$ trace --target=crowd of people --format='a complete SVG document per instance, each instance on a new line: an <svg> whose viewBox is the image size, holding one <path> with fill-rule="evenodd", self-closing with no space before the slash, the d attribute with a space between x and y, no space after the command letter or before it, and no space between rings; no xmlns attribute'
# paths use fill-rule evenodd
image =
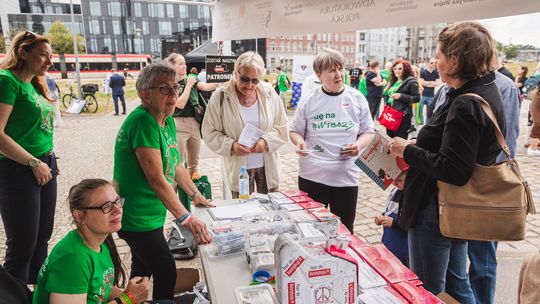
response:
<svg viewBox="0 0 540 304"><path fill-rule="evenodd" d="M403 118L397 130L386 130L391 139L387 149L392 155L404 158L409 167L394 182L397 188L391 192L383 214L375 218L375 224L385 226L384 243L419 276L427 290L435 294L445 291L462 303L493 303L496 271L496 243L453 239L441 235L438 223L437 181L463 186L470 178L475 164L490 165L501 158L501 149L495 136L494 125L487 117L473 93L488 101L514 155L518 131L519 108L528 70L523 65L512 80L503 75L490 33L477 22L462 22L447 27L439 35L435 56L420 70L401 57L390 63L370 62L365 75L357 63L350 73L350 86L346 85L345 57L336 50L326 49L317 54L313 63L315 75L311 88L306 87L291 122L287 119L285 98L290 82L286 74L278 68L276 88L261 80L266 71L263 59L255 52L246 52L236 59L232 79L222 86L206 83L195 74L188 73L185 58L179 54L170 54L163 62L147 65L137 77L136 88L141 104L128 114L117 134L114 150L114 171L111 182L100 179L85 179L71 188L67 199L75 227L48 253L48 242L52 233L57 197L56 177L60 172L53 149L54 117L53 98L45 80L45 74L52 64L52 49L48 38L27 31L14 36L9 52L0 67L0 210L7 238L5 270L26 284L35 284L33 303L139 303L149 298L173 301L177 270L164 235L165 218L168 211L192 233L199 244L212 242L205 225L183 206L176 191L181 188L197 206L214 207L199 191L192 180L199 178L199 154L202 141L223 159L223 178L233 197L239 196L238 174L242 165L248 168L250 192L268 193L278 190L281 177L279 148L291 141L299 157L298 187L330 209L353 232L359 188L359 169L353 162L372 139L382 104L402 113ZM531 124L529 155L539 154L540 130L540 89L532 91ZM131 273L126 275L112 236L114 232L125 241L131 250ZM249 124L263 134L249 147L239 142L241 132ZM125 112L122 87L126 83L119 77L116 92ZM207 104L201 92L214 91ZM412 131L422 125L416 136L411 138ZM116 100L115 113L120 114Z"/></svg>

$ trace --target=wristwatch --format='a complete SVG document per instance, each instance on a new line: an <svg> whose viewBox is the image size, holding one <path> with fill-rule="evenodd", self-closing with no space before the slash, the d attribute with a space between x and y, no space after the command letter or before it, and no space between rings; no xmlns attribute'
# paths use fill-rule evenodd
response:
<svg viewBox="0 0 540 304"><path fill-rule="evenodd" d="M28 161L28 166L32 168L36 168L41 162L42 161L36 158L33 158Z"/></svg>

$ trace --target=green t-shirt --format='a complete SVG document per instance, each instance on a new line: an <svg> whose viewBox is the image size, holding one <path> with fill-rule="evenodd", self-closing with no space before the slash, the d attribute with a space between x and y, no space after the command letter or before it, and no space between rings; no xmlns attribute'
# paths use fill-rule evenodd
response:
<svg viewBox="0 0 540 304"><path fill-rule="evenodd" d="M23 148L35 157L40 157L53 150L53 134L54 112L52 104L45 98L35 90L34 86L30 83L26 83L19 79L10 70L0 70L0 102L12 106L13 108L5 127L5 133L9 136ZM0 159L5 159L4 155L0 153Z"/></svg>
<svg viewBox="0 0 540 304"><path fill-rule="evenodd" d="M365 96L367 96L367 90L366 77L362 77L359 84L359 91Z"/></svg>
<svg viewBox="0 0 540 304"><path fill-rule="evenodd" d="M284 92L288 91L288 87L287 86L288 82L287 79L287 75L284 73L286 72L280 72L280 73L278 77L278 84L279 90L280 92Z"/></svg>
<svg viewBox="0 0 540 304"><path fill-rule="evenodd" d="M344 84L346 85L350 85L350 76L348 71L346 70L344 70Z"/></svg>
<svg viewBox="0 0 540 304"><path fill-rule="evenodd" d="M198 105L199 92L197 88L196 83L192 88L186 104L183 109L175 108L173 116L176 117L195 117L193 105ZM187 82L185 78L178 82L179 86L179 96L183 94ZM197 77L191 74L186 77Z"/></svg>
<svg viewBox="0 0 540 304"><path fill-rule="evenodd" d="M398 90L402 82L400 81L396 81L386 92L388 96L389 96L394 93ZM388 104L392 104L393 100L394 99L390 98L388 100Z"/></svg>
<svg viewBox="0 0 540 304"><path fill-rule="evenodd" d="M163 168L163 173L166 179L172 186L175 180L175 171L181 160L177 145L175 124L172 115L165 120L165 126L161 127L153 116L142 106L138 106L125 120L117 135L114 153L114 180L117 184L119 193L126 200L123 207L122 230L136 232L148 231L163 227L166 215L166 208L149 184L135 153L137 147L149 147L160 151Z"/></svg>
<svg viewBox="0 0 540 304"><path fill-rule="evenodd" d="M44 262L38 274L37 286L33 295L33 304L45 304L49 303L50 293L71 294L87 294L87 304L96 304L107 303L111 289L114 285L114 267L108 247L103 243L101 246L101 252L96 252L85 245L80 235L76 230L72 230L55 246Z"/></svg>

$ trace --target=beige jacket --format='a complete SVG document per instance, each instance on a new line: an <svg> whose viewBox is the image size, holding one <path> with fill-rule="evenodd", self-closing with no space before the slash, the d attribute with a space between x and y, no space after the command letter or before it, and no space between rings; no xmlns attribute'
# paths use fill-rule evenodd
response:
<svg viewBox="0 0 540 304"><path fill-rule="evenodd" d="M520 272L519 276L518 297L518 304L536 304L540 303L540 288L539 290L540 282L540 253L537 253L524 259Z"/></svg>
<svg viewBox="0 0 540 304"><path fill-rule="evenodd" d="M224 87L216 90L210 100L205 114L202 126L202 134L205 144L214 152L222 156L224 164L224 179L230 190L238 192L238 176L241 168L246 162L245 157L233 154L232 145L239 137L244 126L240 105L236 92L233 79L226 83ZM267 150L264 154L264 164L268 189L278 188L280 179L280 156L277 150L288 141L288 124L287 117L280 98L268 84L260 82L257 87L257 96L259 103L260 129L266 132L262 137L267 142ZM221 103L222 94L223 98Z"/></svg>

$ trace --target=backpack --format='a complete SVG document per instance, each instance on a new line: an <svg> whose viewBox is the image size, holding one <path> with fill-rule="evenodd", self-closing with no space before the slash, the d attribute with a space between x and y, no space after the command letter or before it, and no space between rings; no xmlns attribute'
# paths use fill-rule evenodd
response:
<svg viewBox="0 0 540 304"><path fill-rule="evenodd" d="M195 257L197 253L198 247L193 234L189 230L183 226L181 226L178 220L172 221L172 229L169 235L167 242L171 253L174 259L180 260L184 260L191 259Z"/></svg>
<svg viewBox="0 0 540 304"><path fill-rule="evenodd" d="M28 288L26 284L19 279L14 277L0 264L0 303L19 304L28 304L32 302L32 292Z"/></svg>

